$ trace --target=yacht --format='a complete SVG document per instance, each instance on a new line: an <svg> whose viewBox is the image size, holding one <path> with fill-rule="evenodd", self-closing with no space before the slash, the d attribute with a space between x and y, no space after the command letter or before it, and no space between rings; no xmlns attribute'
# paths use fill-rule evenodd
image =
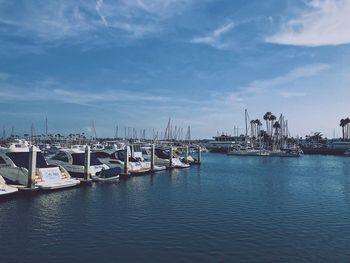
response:
<svg viewBox="0 0 350 263"><path fill-rule="evenodd" d="M214 141L209 141L205 146L206 149L211 152L223 153L227 153L228 150L240 144L242 139L241 137L225 135L226 134L221 134L223 135L213 137L214 139Z"/></svg>
<svg viewBox="0 0 350 263"><path fill-rule="evenodd" d="M173 156L172 161L170 166L170 161L169 150L167 150L160 148L156 148L155 151L154 160L156 165L160 166L164 166L167 168L186 168L190 167L190 165L183 162L178 158ZM145 159L146 160L150 161L151 159L151 149L148 147L143 147L142 149L142 153Z"/></svg>
<svg viewBox="0 0 350 263"><path fill-rule="evenodd" d="M2 176L0 176L0 196L2 196L14 193L18 191L18 189L14 187L8 186Z"/></svg>
<svg viewBox="0 0 350 263"><path fill-rule="evenodd" d="M18 140L17 142L13 143L7 148L0 148L0 175L8 182L19 187L28 186L29 166L29 144L25 141ZM36 168L34 182L34 187L47 190L70 187L78 185L80 183L78 180L71 178L70 174L63 167L56 165L48 165L42 153L38 148L34 147L36 154Z"/></svg>
<svg viewBox="0 0 350 263"><path fill-rule="evenodd" d="M149 161L145 161L142 156L136 151L132 151L130 146L125 146L128 147L128 172L132 175L139 175L152 172L151 169L151 164ZM120 149L111 153L109 150L103 150L95 151L94 153L99 160L104 164L112 168L119 167L120 169L124 169L125 151ZM155 167L155 170L163 170L166 168L159 167Z"/></svg>
<svg viewBox="0 0 350 263"><path fill-rule="evenodd" d="M246 156L269 156L270 154L271 153L267 150L263 149L256 149L248 147L249 148L234 148L228 151L227 154L229 155Z"/></svg>
<svg viewBox="0 0 350 263"><path fill-rule="evenodd" d="M48 159L48 163L58 165L64 167L72 176L77 178L81 180L84 178L85 166L85 151L75 148L69 149L62 149L55 155ZM89 168L91 175L92 180L99 181L114 180L119 179L119 176L122 171L122 169L118 167L111 168L102 162L97 158L95 153L90 153L90 166Z"/></svg>

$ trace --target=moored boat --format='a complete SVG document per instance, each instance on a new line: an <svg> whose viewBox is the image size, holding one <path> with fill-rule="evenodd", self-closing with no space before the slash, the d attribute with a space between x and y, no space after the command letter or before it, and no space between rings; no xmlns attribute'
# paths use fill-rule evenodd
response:
<svg viewBox="0 0 350 263"><path fill-rule="evenodd" d="M30 155L29 150L29 144L25 141L17 141L9 146L8 148L2 148L0 151L0 175L8 182L19 187L28 185ZM56 165L49 165L46 161L42 153L38 148L34 147L33 150L33 154L36 154L36 164L34 183L33 181L34 186L41 189L48 190L70 187L78 185L79 181L71 177L69 173L63 167Z"/></svg>
<svg viewBox="0 0 350 263"><path fill-rule="evenodd" d="M72 176L78 178L79 180L83 180L85 172L85 152L79 149L61 149L57 154L48 159L49 163L61 166L65 168ZM118 167L111 168L105 164L99 161L95 154L96 153L90 153L90 164L89 171L93 180L113 180L118 179L120 174L123 171Z"/></svg>
<svg viewBox="0 0 350 263"><path fill-rule="evenodd" d="M1 175L0 178L0 196L9 195L7 194L12 194L18 191L18 189L14 187L7 185L5 181Z"/></svg>

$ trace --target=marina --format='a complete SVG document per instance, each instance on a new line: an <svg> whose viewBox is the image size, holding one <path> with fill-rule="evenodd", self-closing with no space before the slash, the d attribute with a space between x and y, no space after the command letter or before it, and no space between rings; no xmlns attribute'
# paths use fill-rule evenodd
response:
<svg viewBox="0 0 350 263"><path fill-rule="evenodd" d="M204 0L96 0L90 1L0 0L0 263L42 262L49 263L179 262L188 263L236 262L243 263L303 262L307 263L350 262L350 72L350 0Z"/></svg>

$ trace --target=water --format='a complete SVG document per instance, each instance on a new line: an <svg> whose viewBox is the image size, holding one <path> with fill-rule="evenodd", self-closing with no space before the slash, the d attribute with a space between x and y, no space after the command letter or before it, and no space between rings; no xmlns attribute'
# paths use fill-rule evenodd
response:
<svg viewBox="0 0 350 263"><path fill-rule="evenodd" d="M201 167L195 166L185 170L167 171L151 176L138 177L116 183L100 183L49 193L15 196L0 202L0 262L208 262L350 262L350 158L341 157L307 156L300 158L237 157L218 154L205 154Z"/></svg>

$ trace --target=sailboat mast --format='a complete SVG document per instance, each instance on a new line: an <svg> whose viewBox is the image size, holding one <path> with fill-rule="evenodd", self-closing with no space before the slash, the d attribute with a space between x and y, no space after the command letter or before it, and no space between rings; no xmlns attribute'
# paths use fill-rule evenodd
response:
<svg viewBox="0 0 350 263"><path fill-rule="evenodd" d="M248 122L247 117L247 109L245 109L245 126L246 130L245 135L247 138L248 134L248 127L247 120Z"/></svg>

